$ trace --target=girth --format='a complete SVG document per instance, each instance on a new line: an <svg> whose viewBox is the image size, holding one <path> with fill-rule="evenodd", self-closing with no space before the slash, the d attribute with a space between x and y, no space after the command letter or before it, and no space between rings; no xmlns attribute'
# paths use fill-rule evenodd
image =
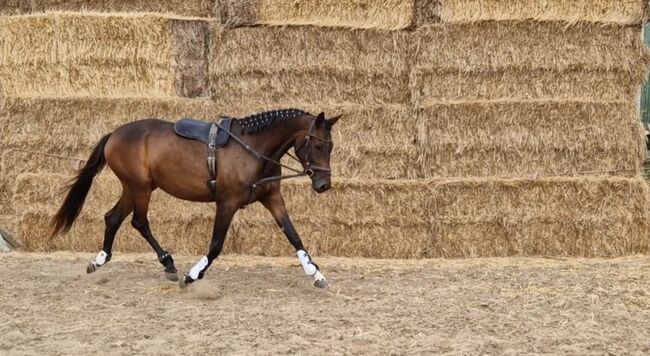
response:
<svg viewBox="0 0 650 356"><path fill-rule="evenodd" d="M216 194L216 181L217 175L216 150L221 147L225 146L228 142L231 135L229 132L231 128L233 120L232 118L220 118L217 123L213 122L206 122L187 118L183 118L174 124L174 132L178 135L184 138L198 140L206 144L208 148L207 164L211 179L207 183L210 190L213 194Z"/></svg>

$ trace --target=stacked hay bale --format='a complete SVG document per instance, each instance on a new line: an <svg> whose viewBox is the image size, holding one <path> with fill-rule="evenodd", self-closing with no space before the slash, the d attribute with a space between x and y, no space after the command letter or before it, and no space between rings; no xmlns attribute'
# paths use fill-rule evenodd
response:
<svg viewBox="0 0 650 356"><path fill-rule="evenodd" d="M263 1L218 1L221 26L216 26L210 62L211 90L217 103L247 112L279 107L300 107L316 113L323 111L329 116L344 114L344 118L334 132L335 147L332 165L336 179L334 191L318 196L310 189L308 181L297 181L285 184L284 192L289 212L306 245L313 253L349 256L398 257L426 257L430 238L427 219L422 216L425 210L413 215L424 198L410 180L420 177L416 162L418 129L410 102L409 79L411 52L411 34L403 29L411 26L414 17L413 2L408 0L362 1ZM254 206L238 215L237 251L266 255L282 255L291 253L290 245L262 207Z"/></svg>
<svg viewBox="0 0 650 356"><path fill-rule="evenodd" d="M102 217L119 197L119 184L109 171L105 172L92 189L87 208L69 236L48 241L49 221L64 197L61 190L87 157L89 152L102 136L123 124L138 119L151 117L176 120L183 116L216 117L219 111L209 97L207 81L208 19L182 16L208 16L212 10L210 2L200 0L191 3L172 1L161 2L91 1L32 1L28 7L15 7L9 16L0 17L0 116L2 141L0 150L0 213L30 250L66 249L92 251L100 247L103 236ZM152 204L153 230L163 236L169 233L176 237L179 252L194 252L208 243L215 209L207 204L186 204L156 192ZM116 246L120 251L149 251L143 240L126 222ZM183 213L178 216L160 216L172 204L180 204ZM159 11L167 14L141 13L136 11ZM63 10L76 12L47 12L50 10Z"/></svg>
<svg viewBox="0 0 650 356"><path fill-rule="evenodd" d="M249 112L270 107L297 105L347 115L335 135L337 146L334 156L337 191L324 198L309 195L307 183L294 183L285 187L288 205L309 246L322 253L352 256L385 257L447 257L545 254L591 256L608 256L648 251L648 188L639 176L643 143L635 100L649 60L640 38L640 24L646 16L643 2L531 2L525 6L515 1L368 1L336 2L259 0L249 2L219 1L222 27L217 27L210 64L214 100ZM273 226L262 209L252 209L242 214L237 243L240 249L270 256L290 253L280 233L269 234Z"/></svg>
<svg viewBox="0 0 650 356"><path fill-rule="evenodd" d="M138 0L5 0L0 5L0 15L10 15L44 13L55 11L61 11L82 13L91 12L118 13L155 13L175 17L181 16L194 17L202 17L207 18L212 17L212 12L214 4L214 0L160 0L156 1Z"/></svg>
<svg viewBox="0 0 650 356"><path fill-rule="evenodd" d="M610 256L648 252L650 240L650 189L639 176L644 142L638 116L637 97L649 60L640 37L647 10L642 1L628 0L523 2L512 0L354 0L350 1L284 0L231 0L176 2L35 0L30 2L13 1L1 8L0 29L0 80L1 102L0 199L13 201L0 208L0 215L12 215L26 247L37 250L64 249L96 251L103 236L103 215L119 196L119 185L109 171L97 179L82 216L69 235L54 241L47 240L46 224L62 199L58 191L101 136L121 124L138 118L194 116L209 119L222 113L238 116L267 109L298 107L314 112L346 115L334 130L334 190L322 196L312 192L306 179L284 183L283 189L291 217L313 254L398 258L535 255ZM183 203L157 191L151 210L152 229L165 247L175 252L204 253L208 241L215 209L209 204ZM264 208L252 206L238 215L228 239L227 251L282 256L293 251ZM126 223L117 247L128 252L150 250ZM118 13L114 11L167 13Z"/></svg>
<svg viewBox="0 0 650 356"><path fill-rule="evenodd" d="M643 141L637 105L637 94L647 69L648 56L641 40L641 23L646 15L643 1L554 1L536 2L464 0L437 1L422 1L417 4L419 26L415 32L416 49L411 74L412 101L420 126L422 174L423 178L458 177L466 190L451 197L451 207L477 199L480 203L448 217L449 206L435 205L432 216L436 236L440 238L435 256L456 256L556 254L562 255L603 256L647 252L650 240L647 220L649 199L647 186L640 176ZM453 238L455 243L443 244Z"/></svg>

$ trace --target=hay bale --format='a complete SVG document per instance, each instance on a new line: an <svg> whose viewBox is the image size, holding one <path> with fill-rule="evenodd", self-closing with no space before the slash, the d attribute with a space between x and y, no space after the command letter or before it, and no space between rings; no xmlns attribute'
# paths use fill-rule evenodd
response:
<svg viewBox="0 0 650 356"><path fill-rule="evenodd" d="M3 0L0 4L0 16L13 15L17 15L29 13L31 10L31 0Z"/></svg>
<svg viewBox="0 0 650 356"><path fill-rule="evenodd" d="M414 6L414 10L415 24L419 26L435 24L440 22L440 10L439 8L440 4L440 0L415 0Z"/></svg>
<svg viewBox="0 0 650 356"><path fill-rule="evenodd" d="M332 105L358 104L378 106L408 102L408 44L405 33L364 30L351 31L325 28L244 28L225 30L215 27L210 62L210 72L213 97L220 105L249 108L291 103L302 106L311 104Z"/></svg>
<svg viewBox="0 0 650 356"><path fill-rule="evenodd" d="M270 106L274 103L281 103L292 102L294 106L302 107L317 102L321 102L325 105L332 106L337 104L350 105L357 105L380 106L404 104L408 99L409 95L406 78L398 77L391 75L376 74L369 75L353 71L342 70L332 71L301 71L297 70L285 72L234 74L221 74L212 76L211 87L211 92L215 101L221 106L249 106L253 107Z"/></svg>
<svg viewBox="0 0 650 356"><path fill-rule="evenodd" d="M342 118L332 131L332 137L334 144L331 160L331 168L335 177L375 179L396 179L417 178L419 174L417 165L413 162L418 153L418 130L415 111L410 108L399 105L378 107L348 106L307 106L302 108L312 113L325 112L327 117L343 114ZM285 158L284 163L291 165L293 161Z"/></svg>
<svg viewBox="0 0 650 356"><path fill-rule="evenodd" d="M394 258L504 256L522 255L611 256L648 252L650 232L647 207L650 202L650 189L641 178L562 178L522 179L386 180L373 181L334 180L334 190L322 195L314 193L305 179L283 183L283 191L291 217L309 249L328 255ZM27 248L48 250L52 248L94 251L99 246L103 229L103 212L109 208L105 190L108 184L98 184L92 192L81 220L73 228L69 238L55 240L56 245L44 244L45 223L51 218L55 207L47 197L48 188L43 189L45 195L31 195L33 183L45 181L43 176L25 176L14 199L26 202L37 201L50 202L20 211L19 234ZM151 217L153 232L160 231L166 248L193 253L202 253L206 239L194 246L188 236L208 236L213 211L203 210L200 203L182 203L161 194L160 201L152 203ZM267 212L258 203L237 215L230 238L231 252L282 255L292 252L290 246ZM127 247L136 250L142 246Z"/></svg>
<svg viewBox="0 0 650 356"><path fill-rule="evenodd" d="M71 175L79 168L82 161L69 158L60 158L52 156L44 155L38 152L31 152L19 151L12 149L5 149L0 152L0 201L4 202L0 207L0 215L12 215L14 211L14 204L12 197L16 182L18 176L24 172L47 173L57 172L56 173Z"/></svg>
<svg viewBox="0 0 650 356"><path fill-rule="evenodd" d="M340 27L395 30L409 27L413 20L413 0L383 0L379 1L363 0L353 0L349 1L331 0L324 1L320 0L217 0L215 11L222 24L231 27L259 25L272 25L276 26L297 25L308 25L330 27Z"/></svg>
<svg viewBox="0 0 650 356"><path fill-rule="evenodd" d="M323 221L319 224L294 219L294 223L304 245L313 256L320 256L324 255L350 257L395 258L419 258L433 254L428 250L430 243L430 235L422 232L429 228L425 225L411 225L401 226L365 224L348 225ZM265 256L295 256L295 251L287 239L280 231L276 224L269 222L258 222L260 223L239 224L236 231L235 248L235 253Z"/></svg>
<svg viewBox="0 0 650 356"><path fill-rule="evenodd" d="M418 115L421 150L419 154L423 177L519 176L550 175L563 176L586 175L604 175L635 176L640 173L645 143L637 106L631 102L552 101L510 101L447 103L433 104L420 109Z"/></svg>
<svg viewBox="0 0 650 356"><path fill-rule="evenodd" d="M62 250L80 252L96 252L102 248L105 225L102 217L91 217L83 213L70 232L64 235L49 239L49 223L53 217L53 213L34 210L23 212L19 219L18 234L26 239L25 249L29 251L47 251ZM211 237L214 220L214 216L202 215L188 215L178 216L171 219L162 219L151 213L149 219L153 234L163 248L173 253L195 255L207 253ZM113 251L122 252L154 252L151 248L136 230L130 225L130 218L127 218L117 233ZM234 239L231 232L224 246L224 254L233 252Z"/></svg>
<svg viewBox="0 0 650 356"><path fill-rule="evenodd" d="M226 27L235 27L252 25L256 22L257 0L216 0L214 12L219 22Z"/></svg>
<svg viewBox="0 0 650 356"><path fill-rule="evenodd" d="M334 177L372 179L395 179L418 178L417 165L412 161L417 157L418 149L418 129L416 123L414 110L403 106L367 107L357 107L324 108L325 112L332 116L338 114L344 115L332 132L332 138L335 144L331 160L331 166Z"/></svg>
<svg viewBox="0 0 650 356"><path fill-rule="evenodd" d="M308 184L292 183L284 186L285 199L292 218L307 247L319 254L352 257L400 258L547 255L570 256L616 256L648 252L650 240L647 205L650 201L650 192L646 183L639 178L583 178L507 179L467 179L420 181L368 181L337 180L332 191L324 196L308 192ZM273 227L268 213L258 206L253 206L240 214L236 242L236 252L275 256L291 254L291 249L277 227Z"/></svg>
<svg viewBox="0 0 650 356"><path fill-rule="evenodd" d="M55 249L78 251L95 251L102 245L104 229L104 214L114 206L121 193L121 185L118 180L110 171L105 171L97 178L93 184L79 220L67 235L49 240L49 223L63 200L65 194L63 189L70 180L70 175L43 173L24 173L17 177L12 201L15 208L15 215L19 218L18 235L25 240L27 250L47 251ZM215 205L210 203L198 203L186 202L175 198L157 189L153 194L148 215L154 236L160 236L161 245L176 252L196 254L205 252L209 246L215 214ZM119 251L138 252L147 252L151 249L140 236L130 225L129 217L120 229L120 235L127 234L115 245Z"/></svg>
<svg viewBox="0 0 650 356"><path fill-rule="evenodd" d="M427 233L429 212L422 208L423 199L427 192L413 188L409 181L399 181L407 184L395 184L391 181L373 182L368 183L355 180L334 180L335 188L326 194L320 195L312 191L307 180L297 180L283 183L282 190L290 216L306 247L315 254L341 256L373 256L377 258L405 258L427 255L430 237ZM237 226L236 251L240 253L273 256L289 255L293 253L293 249L265 209L258 204L248 208L236 216Z"/></svg>
<svg viewBox="0 0 650 356"><path fill-rule="evenodd" d="M0 134L3 138L3 145L8 148L28 149L37 151L76 156L85 160L101 137L126 123L145 118L158 118L171 121L175 121L183 117L193 117L210 120L219 116L223 112L210 100L171 98L136 98L70 97L61 98L51 97L6 97L0 112L0 121L4 123L0 128Z"/></svg>
<svg viewBox="0 0 650 356"><path fill-rule="evenodd" d="M13 200L17 215L20 215L28 210L36 208L41 211L55 213L64 199L66 187L72 178L71 175L48 173L23 173L17 177L13 196ZM115 175L107 169L95 179L90 191L83 211L89 216L103 219L104 214L112 208L121 196L122 188L121 184ZM207 203L195 203L185 202L168 195L161 190L157 190L153 193L149 209L152 214L164 213L168 216L181 215L215 215L215 204Z"/></svg>
<svg viewBox="0 0 650 356"><path fill-rule="evenodd" d="M539 70L512 68L497 71L479 72L469 72L459 71L443 72L422 68L417 68L412 71L410 85L412 102L417 107L425 106L437 103L454 101L517 100L563 99L569 100L614 101L636 102L640 84L644 79L642 75L621 71L593 71L577 69L573 70Z"/></svg>
<svg viewBox="0 0 650 356"><path fill-rule="evenodd" d="M79 96L89 95L112 96L148 96L157 97L174 95L174 79L170 69L170 37L167 18L150 15L88 15L57 13L55 14L6 17L0 17L0 45L4 50L0 59L0 87L3 95Z"/></svg>
<svg viewBox="0 0 650 356"><path fill-rule="evenodd" d="M176 93L182 97L209 97L208 84L208 71L209 27L207 22L201 21L171 20L171 25L171 46L172 64L174 72Z"/></svg>
<svg viewBox="0 0 650 356"><path fill-rule="evenodd" d="M34 13L54 11L87 12L85 11L115 13L115 12L126 13L149 12L177 16L202 17L213 17L213 12L214 0L158 0L154 1L142 0L31 0Z"/></svg>
<svg viewBox="0 0 650 356"><path fill-rule="evenodd" d="M578 24L570 26L555 22L529 22L501 21L461 24L425 26L417 29L413 37L415 52L415 68L435 69L439 71L495 71L511 68L526 70L568 70L572 69L591 70L615 70L627 72L640 77L644 76L650 62L650 56L642 40L640 25L623 26Z"/></svg>
<svg viewBox="0 0 650 356"><path fill-rule="evenodd" d="M512 0L417 0L416 5L416 16L418 25L424 25L441 21L447 23L487 21L523 20L546 21L560 21L569 23L584 22L609 22L621 24L641 23L646 19L645 2L640 0L573 0L569 1L561 0L530 1Z"/></svg>
<svg viewBox="0 0 650 356"><path fill-rule="evenodd" d="M504 246L514 246L510 251L525 255L553 255L593 257L598 256L617 256L648 251L650 235L647 222L649 195L648 185L641 178L571 178L559 177L535 180L522 179L504 180L487 179L473 181L461 180L443 185L442 199L434 203L435 209L432 219L439 246L445 246L438 251L440 255L455 255L474 256L491 254ZM497 245L483 240L503 239L505 235L510 243L501 242Z"/></svg>
<svg viewBox="0 0 650 356"><path fill-rule="evenodd" d="M331 160L332 175L336 177L374 179L397 179L418 178L420 173L418 167L414 162L418 153L418 128L416 124L416 112L410 108L400 105L390 105L378 107L368 107L357 105L340 105L328 106L309 105L299 107L311 113L325 112L327 118L342 114L342 118L332 131L332 137L334 144ZM296 165L294 161L285 156L283 163L298 169L303 169ZM243 112L239 107L234 110L230 115L243 115L248 114L252 111ZM252 112L279 108L284 106L271 106L257 109ZM288 103L285 107L292 107Z"/></svg>
<svg viewBox="0 0 650 356"><path fill-rule="evenodd" d="M0 209L0 213L11 213L10 199L17 176L24 172L73 174L81 162L85 162L92 149L103 135L126 123L143 118L158 118L175 121L184 116L201 118L207 120L218 117L222 111L210 100L168 99L154 98L100 98L94 97L64 98L7 97L3 100L0 112L0 134L3 138L3 150L0 155L0 200L8 202Z"/></svg>
<svg viewBox="0 0 650 356"><path fill-rule="evenodd" d="M0 135L7 138L4 142L6 148L16 148L76 157L85 160L102 136L125 123L144 118L158 118L173 121L185 116L198 118L208 121L221 115L244 116L262 110L277 108L282 106L259 107L252 110L239 107L221 108L211 100L166 99L146 98L51 98L9 97L4 100L4 109L0 109L0 120L4 123L0 128ZM417 152L416 145L417 129L414 110L400 106L370 107L344 106L301 106L306 110L316 113L323 111L330 117L341 113L345 116L333 132L335 144L332 161L332 166L335 176L353 178L417 178L417 170L411 161ZM12 183L18 173L31 171L19 163L18 166L8 166ZM42 167L60 170L58 166L49 164Z"/></svg>

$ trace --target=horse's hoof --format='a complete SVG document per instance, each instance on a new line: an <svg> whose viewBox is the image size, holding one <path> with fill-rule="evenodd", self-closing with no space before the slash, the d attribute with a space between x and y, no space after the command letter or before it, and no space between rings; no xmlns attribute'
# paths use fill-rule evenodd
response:
<svg viewBox="0 0 650 356"><path fill-rule="evenodd" d="M193 282L194 282L194 280L186 274L181 278L179 278L179 286L181 289L185 289L187 286L189 284Z"/></svg>
<svg viewBox="0 0 650 356"><path fill-rule="evenodd" d="M165 271L165 275L168 280L175 282L179 280L177 272L169 272Z"/></svg>
<svg viewBox="0 0 650 356"><path fill-rule="evenodd" d="M97 267L94 262L92 262L92 261L88 263L86 270L87 274L90 274L94 272L98 269L98 265Z"/></svg>
<svg viewBox="0 0 650 356"><path fill-rule="evenodd" d="M319 288L328 288L329 286L329 284L327 280L323 278L324 279L316 280L314 281L313 286Z"/></svg>

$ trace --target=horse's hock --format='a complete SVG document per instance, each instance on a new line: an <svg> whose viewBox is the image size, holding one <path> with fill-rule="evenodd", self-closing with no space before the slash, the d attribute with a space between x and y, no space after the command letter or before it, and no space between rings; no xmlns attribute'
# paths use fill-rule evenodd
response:
<svg viewBox="0 0 650 356"><path fill-rule="evenodd" d="M151 116L175 121L185 116L210 120L221 114L240 116L267 109L291 107L346 116L334 130L334 189L318 197L304 180L284 184L283 191L298 230L312 254L396 258L538 255L615 256L648 252L650 240L650 190L640 174L645 146L636 100L650 60L640 36L648 11L643 1L529 1L394 0L374 1L261 0L249 1L207 0L153 2L139 0L102 2L46 2L6 1L0 10L0 123L0 192L0 215L10 217L12 229L28 250L98 251L104 230L103 216L117 199L120 184L109 174L102 174L92 190L81 217L68 235L49 241L47 225L63 198L59 191L101 137L123 123ZM156 192L150 214L153 232L174 252L203 254L209 239L215 208L210 204L185 203ZM255 205L237 215L225 251L282 256L293 251L268 214ZM116 242L118 251L150 251L138 234L125 223Z"/></svg>

